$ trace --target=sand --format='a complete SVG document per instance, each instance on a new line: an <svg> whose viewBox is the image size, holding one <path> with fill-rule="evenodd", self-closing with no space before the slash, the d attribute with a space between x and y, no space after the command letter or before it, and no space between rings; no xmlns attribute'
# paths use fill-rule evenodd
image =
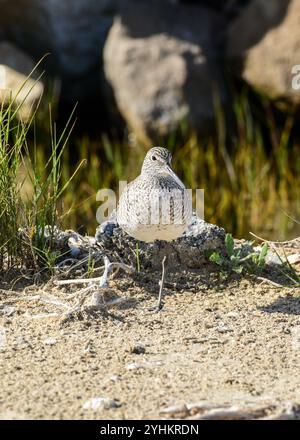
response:
<svg viewBox="0 0 300 440"><path fill-rule="evenodd" d="M130 277L124 274L110 282L113 294L128 299L123 305L91 315L84 314L64 323L58 318L48 314L59 311L56 307L23 298L34 295L54 293L64 300L76 287L55 289L50 283L28 288L26 292L18 288L18 294L9 291L2 281L0 319L0 418L59 419L143 419L167 417L161 411L166 407L204 401L214 405L243 405L248 402L272 402L276 405L300 404L300 302L299 289L291 287L275 287L250 276L231 275L224 283L208 265L201 270L168 275L164 309L159 314L147 310L156 302L158 273Z"/></svg>

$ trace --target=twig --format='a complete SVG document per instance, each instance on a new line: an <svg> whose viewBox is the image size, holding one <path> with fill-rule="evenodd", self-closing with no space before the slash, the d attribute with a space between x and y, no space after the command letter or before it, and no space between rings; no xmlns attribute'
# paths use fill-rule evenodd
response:
<svg viewBox="0 0 300 440"><path fill-rule="evenodd" d="M100 290L107 288L108 284L109 275L114 268L121 269L132 274L133 268L123 263L115 262L110 262L107 256L104 256L104 272L101 277L93 278L76 279L68 280L60 280L56 282L57 285L61 285L78 284L88 283L89 285L78 293L81 297L74 306L65 313L64 317L64 321L70 317L75 313L80 311L82 307L84 301L86 297L89 293L92 293L91 308L101 309L102 308L111 307L123 301L123 299L113 300L106 304L103 300L103 291Z"/></svg>
<svg viewBox="0 0 300 440"><path fill-rule="evenodd" d="M262 277L257 277L257 279L270 284L276 287L281 288L285 286L280 285L280 284L266 278Z"/></svg>
<svg viewBox="0 0 300 440"><path fill-rule="evenodd" d="M0 287L0 293L8 294L12 294L20 296L24 295L23 294L23 292L20 292L12 290L8 290L2 289Z"/></svg>
<svg viewBox="0 0 300 440"><path fill-rule="evenodd" d="M64 321L69 319L73 314L81 311L83 303L88 295L92 293L92 303L90 307L98 309L112 307L127 300L127 299L118 298L105 303L103 299L103 289L107 288L110 273L115 269L121 269L129 273L133 273L134 269L126 264L117 262L110 262L107 256L104 256L104 271L102 277L64 280L53 281L58 286L74 284L81 284L88 283L88 285L80 290L68 296L68 300L76 297L77 301L73 305L62 301L53 295L49 295L43 296L39 294L31 296L23 296L18 292L10 292L17 295L17 298L7 298L6 303L21 301L36 301L56 306L64 310L60 313L49 313L48 317L58 316L62 316ZM46 317L47 315L42 315L28 316L32 318ZM42 292L45 293L44 289Z"/></svg>
<svg viewBox="0 0 300 440"><path fill-rule="evenodd" d="M80 284L91 283L100 281L101 277L98 277L94 278L82 278L74 279L62 280L58 280L54 281L54 284L58 286L68 285L75 284ZM104 269L104 266L103 267Z"/></svg>
<svg viewBox="0 0 300 440"><path fill-rule="evenodd" d="M188 419L205 420L249 420L255 418L256 414L256 411L246 410L248 409L243 409L235 407L230 407L232 408L224 409L214 409L209 411L202 415L191 417Z"/></svg>
<svg viewBox="0 0 300 440"><path fill-rule="evenodd" d="M105 262L106 262L105 266L101 267L104 268L104 272L102 276L101 277L91 278L81 278L65 280L58 280L53 282L58 286L68 285L73 284L96 283L98 282L100 283L100 287L102 287L103 278L107 279L108 276L111 271L116 268L118 269L122 269L128 273L133 273L133 268L123 263L115 262L109 262L108 258L104 257Z"/></svg>
<svg viewBox="0 0 300 440"><path fill-rule="evenodd" d="M273 241L265 239L255 234L250 231L249 234L261 241L264 242L272 244L286 244L291 243L300 239L300 237L297 237L291 240L285 241Z"/></svg>
<svg viewBox="0 0 300 440"><path fill-rule="evenodd" d="M55 266L54 269L61 269L67 261L68 262L76 262L76 263L68 268L68 272L70 272L79 267L84 265L84 264L88 262L91 257L97 262L98 261L102 258L103 258L103 254L99 252L95 252L94 254L84 257L79 260L75 258L69 258L65 260L62 261Z"/></svg>

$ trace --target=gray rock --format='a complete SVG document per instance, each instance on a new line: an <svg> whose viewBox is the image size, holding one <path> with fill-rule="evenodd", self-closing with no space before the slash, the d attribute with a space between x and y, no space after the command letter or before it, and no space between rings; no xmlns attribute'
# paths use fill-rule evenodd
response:
<svg viewBox="0 0 300 440"><path fill-rule="evenodd" d="M113 408L117 408L121 406L121 403L114 399L109 398L105 397L96 397L88 400L83 404L83 409L86 410L95 410L93 411L106 409L107 410Z"/></svg>
<svg viewBox="0 0 300 440"><path fill-rule="evenodd" d="M107 79L111 85L115 96L117 107L129 126L140 140L146 143L160 136L166 136L184 121L199 131L209 131L213 126L212 122L215 118L215 110L213 100L213 91L220 94L220 98L224 103L225 95L219 62L220 56L219 42L223 36L224 21L218 13L198 6L162 3L153 2L126 2L126 7L122 8L115 20L104 47L104 68Z"/></svg>
<svg viewBox="0 0 300 440"><path fill-rule="evenodd" d="M206 251L211 250L224 250L225 233L224 229L212 224L210 224L194 216L193 220L186 233L178 239L168 243L160 242L150 243L138 242L133 238L128 235L116 224L112 222L106 222L98 227L95 235L96 241L101 248L109 255L117 254L121 257L123 261L136 266L136 249L138 243L140 266L147 269L157 269L161 266L161 262L164 255L168 255L171 267L184 269L201 267L206 260Z"/></svg>
<svg viewBox="0 0 300 440"><path fill-rule="evenodd" d="M44 343L42 344L53 346L51 345L55 345L58 342L56 338L52 337L49 337L42 341Z"/></svg>
<svg viewBox="0 0 300 440"><path fill-rule="evenodd" d="M130 346L128 351L132 354L143 354L147 351L146 350L145 346L144 346L140 344L137 344Z"/></svg>
<svg viewBox="0 0 300 440"><path fill-rule="evenodd" d="M41 81L37 81L38 75L36 71L28 80L27 78L35 66L34 62L29 56L9 42L5 41L0 42L0 108L2 104L7 104L13 100L14 102L14 109L19 107L18 114L23 121L29 120L34 109L34 104L38 102L43 93L44 87Z"/></svg>
<svg viewBox="0 0 300 440"><path fill-rule="evenodd" d="M127 365L126 364L126 369L128 370L132 370L143 369L144 367L144 365L137 363L131 363Z"/></svg>
<svg viewBox="0 0 300 440"><path fill-rule="evenodd" d="M108 30L112 23L113 17L118 0L13 0L1 0L0 27L7 37L38 60L46 53L51 53L47 58L48 69L63 79L65 92L70 99L74 98L78 99L90 95L94 95L100 85L99 75L101 52Z"/></svg>
<svg viewBox="0 0 300 440"><path fill-rule="evenodd" d="M300 91L292 88L292 67L300 62L300 48L299 44L300 34L300 2L296 0L274 0L270 1L260 0L253 0L242 12L238 18L231 23L228 34L227 55L228 60L236 75L242 78L257 90L272 99L281 103L292 104L298 106L300 102Z"/></svg>

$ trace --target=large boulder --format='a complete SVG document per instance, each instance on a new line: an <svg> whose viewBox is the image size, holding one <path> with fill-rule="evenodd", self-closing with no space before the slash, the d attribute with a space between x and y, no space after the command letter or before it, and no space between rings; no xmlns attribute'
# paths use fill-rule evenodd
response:
<svg viewBox="0 0 300 440"><path fill-rule="evenodd" d="M237 19L231 23L228 34L227 55L232 70L258 91L279 102L296 105L300 105L300 91L294 89L292 85L293 75L292 70L294 65L300 64L300 4L299 0L253 0L243 11Z"/></svg>
<svg viewBox="0 0 300 440"><path fill-rule="evenodd" d="M184 121L199 131L207 131L215 117L214 94L224 100L225 95L219 62L220 56L220 41L223 35L224 23L220 15L212 10L195 6L163 3L153 2L128 2L115 19L104 47L104 69L107 78L112 87L118 109L129 126L141 141L148 142L160 136L166 136Z"/></svg>
<svg viewBox="0 0 300 440"><path fill-rule="evenodd" d="M34 108L34 104L39 101L43 93L44 88L42 82L38 79L38 75L37 71L32 72L35 68L35 63L29 56L10 43L4 41L0 43L0 106L10 104L8 103L14 101L14 107L19 108L18 113L19 117L21 117L23 121L27 121L30 117Z"/></svg>
<svg viewBox="0 0 300 440"><path fill-rule="evenodd" d="M112 23L117 0L51 0L47 1L41 0L1 0L0 28L10 40L34 57L36 61L48 52L47 67L55 75L62 77L64 84L64 90L70 99L80 99L94 94L100 85L99 75L100 63L100 55L107 32Z"/></svg>

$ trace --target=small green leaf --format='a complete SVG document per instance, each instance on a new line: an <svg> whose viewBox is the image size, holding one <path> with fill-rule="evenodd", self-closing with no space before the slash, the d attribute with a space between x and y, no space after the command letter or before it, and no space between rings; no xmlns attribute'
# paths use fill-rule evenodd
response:
<svg viewBox="0 0 300 440"><path fill-rule="evenodd" d="M232 269L232 270L237 273L240 274L243 272L243 266L237 266Z"/></svg>
<svg viewBox="0 0 300 440"><path fill-rule="evenodd" d="M223 280L227 280L229 275L228 272L227 272L223 270L221 270L220 273L220 278Z"/></svg>
<svg viewBox="0 0 300 440"><path fill-rule="evenodd" d="M269 249L269 247L267 243L265 243L262 248L259 255L258 260L258 264L259 266L263 266L265 262L266 257Z"/></svg>
<svg viewBox="0 0 300 440"><path fill-rule="evenodd" d="M234 242L233 238L231 234L227 233L225 237L225 243L227 252L229 257L231 257L234 253Z"/></svg>
<svg viewBox="0 0 300 440"><path fill-rule="evenodd" d="M256 265L258 265L259 255L257 253L253 253L251 254L250 254L252 262Z"/></svg>
<svg viewBox="0 0 300 440"><path fill-rule="evenodd" d="M214 252L210 255L209 260L212 262L216 264L221 266L223 263L223 259L221 255L217 252Z"/></svg>

